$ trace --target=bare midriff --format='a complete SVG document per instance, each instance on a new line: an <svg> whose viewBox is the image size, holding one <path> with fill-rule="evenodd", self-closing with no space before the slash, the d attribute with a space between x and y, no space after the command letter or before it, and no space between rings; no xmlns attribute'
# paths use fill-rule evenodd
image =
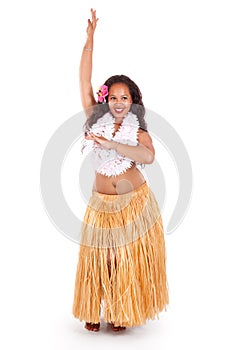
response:
<svg viewBox="0 0 233 350"><path fill-rule="evenodd" d="M134 163L131 168L130 168L124 173L117 176L113 176L109 177L98 173L96 171L96 175L95 180L93 186L93 191L106 194L121 194L129 192L134 190L144 183L145 179L143 175L138 168L137 168L135 163Z"/></svg>

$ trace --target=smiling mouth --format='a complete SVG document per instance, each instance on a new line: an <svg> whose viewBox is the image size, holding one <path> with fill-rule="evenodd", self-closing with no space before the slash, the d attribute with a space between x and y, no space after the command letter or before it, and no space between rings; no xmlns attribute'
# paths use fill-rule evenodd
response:
<svg viewBox="0 0 233 350"><path fill-rule="evenodd" d="M124 108L115 108L114 110L117 114L121 114L124 110Z"/></svg>

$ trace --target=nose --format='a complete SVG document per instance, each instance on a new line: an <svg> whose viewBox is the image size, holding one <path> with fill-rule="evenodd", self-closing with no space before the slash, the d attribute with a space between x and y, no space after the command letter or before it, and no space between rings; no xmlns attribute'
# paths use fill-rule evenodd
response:
<svg viewBox="0 0 233 350"><path fill-rule="evenodd" d="M124 106L124 105L120 99L118 100L119 99L115 100L114 106L116 107L120 107L119 108L123 106Z"/></svg>

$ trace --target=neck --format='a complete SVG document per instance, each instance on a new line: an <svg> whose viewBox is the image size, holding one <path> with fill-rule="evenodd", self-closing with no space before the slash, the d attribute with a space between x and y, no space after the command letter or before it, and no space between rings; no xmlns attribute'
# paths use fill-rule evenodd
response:
<svg viewBox="0 0 233 350"><path fill-rule="evenodd" d="M121 124L126 116L128 115L128 113L125 115L120 117L116 116L114 116L110 111L110 113L114 119L113 123L116 124Z"/></svg>
<svg viewBox="0 0 233 350"><path fill-rule="evenodd" d="M125 116L121 117L114 117L115 120L114 121L115 124L121 124L123 120L125 117Z"/></svg>

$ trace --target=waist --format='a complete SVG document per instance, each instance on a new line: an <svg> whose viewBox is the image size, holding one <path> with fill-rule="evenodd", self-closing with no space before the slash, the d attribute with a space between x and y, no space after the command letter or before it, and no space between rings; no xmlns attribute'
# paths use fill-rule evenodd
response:
<svg viewBox="0 0 233 350"><path fill-rule="evenodd" d="M106 176L96 172L95 183L94 181L93 187L93 191L105 194L122 194L133 191L143 184L145 181L145 179L143 175L138 168L137 168L135 163L134 163L131 168L128 169L125 173L115 176Z"/></svg>

